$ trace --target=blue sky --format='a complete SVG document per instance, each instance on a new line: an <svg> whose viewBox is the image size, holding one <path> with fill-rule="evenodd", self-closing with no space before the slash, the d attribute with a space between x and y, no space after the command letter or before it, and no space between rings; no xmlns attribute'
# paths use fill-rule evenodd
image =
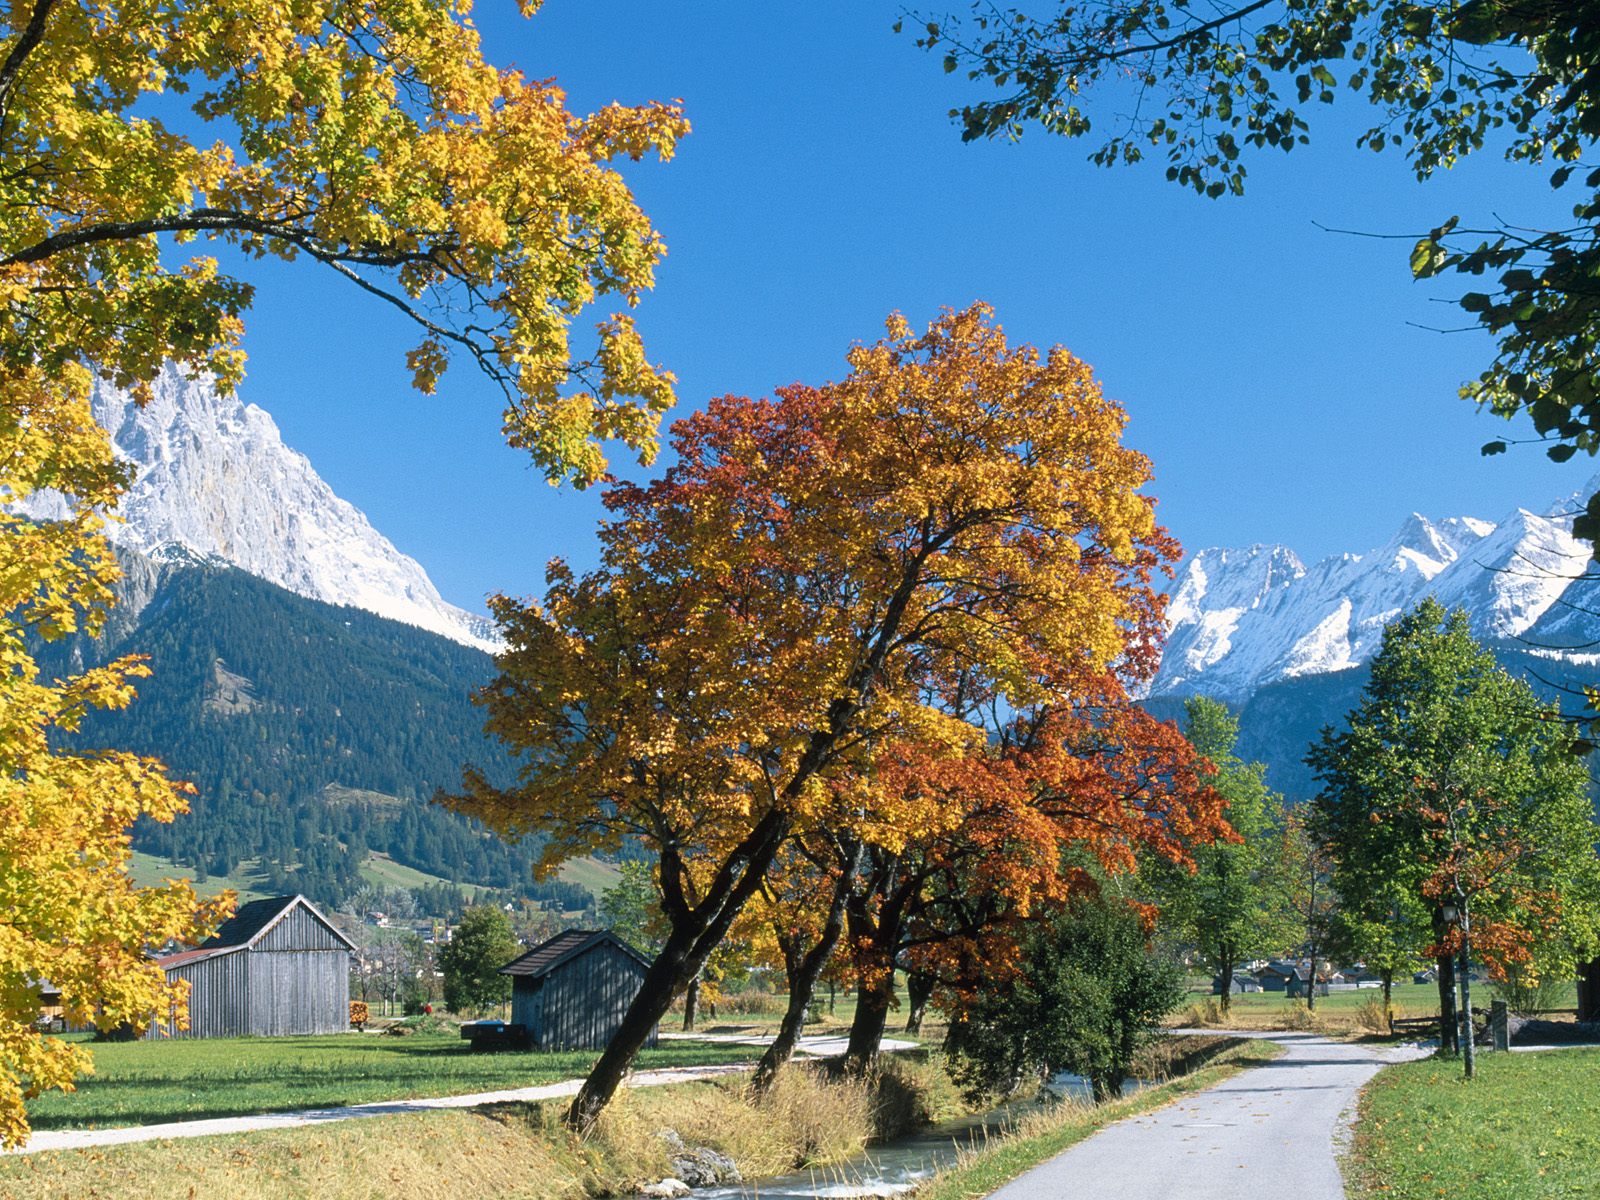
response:
<svg viewBox="0 0 1600 1200"><path fill-rule="evenodd" d="M1507 427L1456 398L1456 387L1488 361L1489 342L1475 333L1443 335L1414 327L1463 324L1452 288L1412 284L1405 266L1410 244L1325 233L1316 224L1384 233L1417 233L1453 213L1533 221L1557 212L1543 172L1506 165L1489 153L1423 185L1414 182L1399 154L1357 151L1352 143L1373 112L1354 98L1313 111L1313 146L1254 160L1245 198L1206 202L1163 181L1158 164L1106 171L1085 161L1092 145L1031 134L1016 144L964 145L946 110L978 92L890 28L899 9L878 0L787 6L552 0L529 22L507 0L491 0L476 13L491 60L559 80L583 112L608 102L682 98L694 128L673 163L629 167L630 183L670 247L655 289L636 314L653 358L677 372L683 412L720 393L764 394L781 383L838 378L850 343L877 338L891 309L923 324L941 308L987 299L1013 339L1063 344L1090 363L1131 415L1127 440L1153 458L1160 517L1187 548L1282 541L1307 559L1379 545L1409 512L1494 518L1577 489L1596 468L1587 458L1558 468L1531 446L1485 461L1477 448ZM499 439L498 392L462 364L432 399L411 392L402 358L413 331L341 281L300 263L252 270L260 287L246 342L251 358L243 397L266 408L330 483L429 571L448 599L476 608L488 591L536 592L550 556L591 564L598 495L551 488Z"/></svg>

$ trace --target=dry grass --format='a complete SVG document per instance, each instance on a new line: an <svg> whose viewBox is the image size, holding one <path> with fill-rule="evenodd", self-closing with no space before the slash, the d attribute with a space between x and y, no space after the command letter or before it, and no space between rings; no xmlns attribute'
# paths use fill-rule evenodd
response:
<svg viewBox="0 0 1600 1200"><path fill-rule="evenodd" d="M861 1151L877 1132L901 1122L949 1116L959 1101L940 1063L891 1060L870 1080L829 1080L817 1067L796 1064L783 1072L769 1095L757 1100L742 1077L623 1093L587 1139L576 1138L561 1125L564 1103L525 1104L349 1121L325 1126L242 1135L145 1143L93 1151L53 1152L0 1160L0 1200L116 1200L185 1200L228 1195L260 1200L365 1200L400 1196L413 1200L480 1200L484 1196L561 1200L629 1194L670 1172L663 1130L674 1129L687 1145L708 1145L732 1156L748 1179L837 1162Z"/></svg>

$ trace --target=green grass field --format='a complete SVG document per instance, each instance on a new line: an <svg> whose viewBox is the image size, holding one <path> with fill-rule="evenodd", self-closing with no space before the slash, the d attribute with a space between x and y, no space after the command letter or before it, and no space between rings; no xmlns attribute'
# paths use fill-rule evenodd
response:
<svg viewBox="0 0 1600 1200"><path fill-rule="evenodd" d="M1600 1073L1600 1048L1520 1054L1479 1054L1477 1079L1465 1082L1459 1060L1431 1059L1387 1068L1363 1092L1348 1180L1351 1200L1541 1200L1600 1196L1600 1092L1594 1085Z"/></svg>
<svg viewBox="0 0 1600 1200"><path fill-rule="evenodd" d="M103 1044L93 1047L95 1073L80 1080L76 1093L49 1092L27 1103L30 1121L37 1130L134 1125L166 1121L331 1106L369 1101L463 1094L523 1087L584 1076L598 1055L589 1051L472 1053L459 1037L440 1035L389 1036L356 1033L306 1037L177 1040ZM672 1041L640 1054L637 1069L751 1061L760 1053L756 1048L710 1043Z"/></svg>
<svg viewBox="0 0 1600 1200"><path fill-rule="evenodd" d="M194 886L200 896L209 897L229 888L238 891L240 904L272 894L261 889L262 881L253 871L250 864L253 859L239 865L231 875L224 877L210 877ZM194 879L194 869L174 864L170 860L138 851L133 851L130 873L136 885L142 887L156 886L168 878Z"/></svg>
<svg viewBox="0 0 1600 1200"><path fill-rule="evenodd" d="M1381 1022L1381 990L1362 989L1316 997L1316 1020L1308 1020L1304 1004L1281 993L1255 993L1233 996L1227 1020L1203 1021L1208 1001L1215 1005L1217 998L1202 994L1191 994L1188 1006L1170 1018L1175 1025L1206 1023L1253 1029L1300 1029L1315 1026L1329 1032L1376 1033ZM1438 1010L1437 985L1408 983L1394 985L1392 997L1395 1017L1437 1016ZM1474 1007L1486 1009L1496 995L1488 984L1474 984L1473 995ZM1573 984L1555 998L1555 1008L1570 1008L1576 1005L1576 990Z"/></svg>

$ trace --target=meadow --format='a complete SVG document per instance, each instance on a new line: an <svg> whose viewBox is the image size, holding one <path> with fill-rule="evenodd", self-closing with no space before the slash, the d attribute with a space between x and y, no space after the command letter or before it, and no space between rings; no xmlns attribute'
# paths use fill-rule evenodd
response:
<svg viewBox="0 0 1600 1200"><path fill-rule="evenodd" d="M29 1118L35 1130L107 1127L513 1089L585 1076L598 1054L592 1051L475 1053L453 1032L400 1037L353 1033L321 1036L147 1041L95 1045L93 1074L80 1079L75 1093L48 1092L27 1103ZM638 1070L752 1061L761 1053L758 1047L673 1039L639 1054Z"/></svg>
<svg viewBox="0 0 1600 1200"><path fill-rule="evenodd" d="M1479 1055L1475 1080L1465 1081L1460 1061L1428 1059L1387 1068L1364 1090L1347 1177L1351 1200L1424 1200L1446 1195L1453 1200L1545 1200L1600 1196L1600 1094L1593 1085L1600 1068L1600 1048Z"/></svg>
<svg viewBox="0 0 1600 1200"><path fill-rule="evenodd" d="M1315 1030L1326 1033L1352 1035L1382 1035L1388 1033L1383 1017L1381 991L1372 988L1317 996L1315 1013L1308 1012L1304 1002L1281 993L1253 993L1233 996L1229 1012L1224 1018L1216 997L1192 993L1189 1004L1174 1014L1169 1023L1178 1026L1211 1026L1258 1030ZM1436 1017L1439 1010L1436 984L1395 983L1392 996L1394 1017ZM1486 1010L1495 996L1491 986L1475 983L1473 991L1474 1009ZM1553 998L1557 1008L1570 1008L1576 1005L1575 984Z"/></svg>

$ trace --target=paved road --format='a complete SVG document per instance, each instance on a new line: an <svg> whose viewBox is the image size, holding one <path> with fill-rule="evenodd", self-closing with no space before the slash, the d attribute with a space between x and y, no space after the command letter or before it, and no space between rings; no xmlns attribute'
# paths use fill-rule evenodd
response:
<svg viewBox="0 0 1600 1200"><path fill-rule="evenodd" d="M146 1141L235 1134L264 1130L313 1126L331 1122L500 1103L540 1100L576 1095L582 1081L577 1079L519 1089L422 1099L371 1102L355 1105L233 1117L200 1119L108 1129L46 1131L35 1132L25 1147L2 1153L27 1154L57 1150L82 1149ZM680 1083L750 1070L750 1063L639 1072L629 1077L628 1086L635 1088ZM802 1037L796 1049L801 1055L828 1056L842 1053L846 1039L818 1035ZM758 1046L772 1039L734 1035L684 1035L689 1039ZM885 1038L881 1047L886 1051L912 1048L914 1043ZM664 1034L663 1039L674 1040L676 1035Z"/></svg>
<svg viewBox="0 0 1600 1200"><path fill-rule="evenodd" d="M999 1189L992 1200L1060 1200L1064 1197L1113 1197L1117 1200L1237 1200L1242 1195L1269 1195L1303 1200L1345 1200L1334 1145L1345 1129L1358 1091L1383 1065L1425 1055L1422 1049L1357 1046L1302 1033L1261 1034L1285 1047L1285 1056L1148 1114L1120 1121Z"/></svg>

